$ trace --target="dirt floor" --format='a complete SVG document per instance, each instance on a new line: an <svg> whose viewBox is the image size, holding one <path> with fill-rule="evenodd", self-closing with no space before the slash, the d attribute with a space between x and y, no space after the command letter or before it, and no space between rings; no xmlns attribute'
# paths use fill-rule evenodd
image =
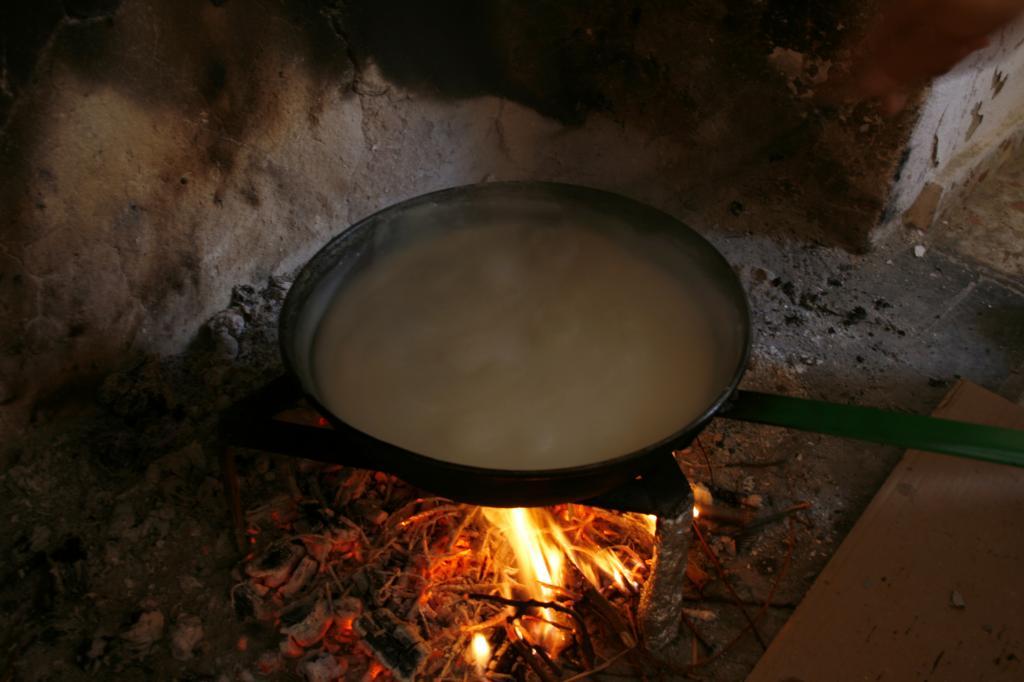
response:
<svg viewBox="0 0 1024 682"><path fill-rule="evenodd" d="M108 379L96 396L76 413L44 414L26 442L6 444L0 546L5 557L0 594L0 680L151 679L207 680L301 679L300 661L282 658L280 670L262 676L257 660L278 651L280 634L232 607L231 591L242 572L219 473L219 448L212 430L219 410L279 373L275 320L289 282L274 279L263 288L237 287L230 307L210 320L186 354L173 358L155 358ZM1020 193L992 191L934 235L899 234L867 256L739 233L723 223L707 234L736 266L750 295L757 340L745 387L927 413L957 377L965 377L1015 400L1024 392L1024 294L1018 261L994 263L978 250L990 231L975 227L958 230L964 220L1024 232L1024 213L1013 203ZM701 445L678 456L689 478L710 488L717 505L763 518L804 501L810 509L736 534L710 522L701 528L751 617L764 610L756 626L763 643L770 642L901 454L899 450L719 419L701 438ZM693 671L698 678L742 680L763 649L751 632L723 651L747 622L696 541L690 551L696 570L681 583L700 618L694 621L707 647L683 638L671 655L681 667L722 651L714 661ZM274 496L295 494L280 458L253 453L239 460L244 505L249 510ZM346 680L372 674L350 670Z"/></svg>

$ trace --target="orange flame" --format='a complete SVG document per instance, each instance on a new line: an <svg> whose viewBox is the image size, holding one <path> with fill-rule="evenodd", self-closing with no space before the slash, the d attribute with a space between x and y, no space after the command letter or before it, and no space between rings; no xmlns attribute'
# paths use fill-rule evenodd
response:
<svg viewBox="0 0 1024 682"><path fill-rule="evenodd" d="M509 509L483 508L484 517L508 544L512 551L514 565L506 567L506 578L500 589L506 598L513 598L513 584L518 586L519 595L540 601L552 601L560 596L560 589L571 583L571 568L576 569L595 589L610 582L622 590L636 589L633 573L612 549L592 544L582 547L573 542L552 510L539 508L517 508ZM559 625L568 625L565 616L551 609L540 609L539 619L526 623L526 631L532 641L542 645L554 655L571 641ZM640 522L653 533L656 518L651 516ZM565 508L565 516L572 518L572 506Z"/></svg>
<svg viewBox="0 0 1024 682"><path fill-rule="evenodd" d="M503 509L484 508L483 512L486 519L505 536L514 554L515 566L509 572L514 573L515 580L531 599L548 602L557 596L553 587L563 585L564 552L552 539L549 530L556 524L548 511L541 509L527 509L523 508ZM564 638L557 628L542 622L535 624L530 633L547 647L556 651L564 645ZM558 623L556 615L549 609L542 609L541 618ZM504 597L512 597L511 581L507 580L501 584Z"/></svg>
<svg viewBox="0 0 1024 682"><path fill-rule="evenodd" d="M477 631L472 638L469 651L467 653L467 659L475 665L478 675L483 676L491 657L491 648L486 636Z"/></svg>

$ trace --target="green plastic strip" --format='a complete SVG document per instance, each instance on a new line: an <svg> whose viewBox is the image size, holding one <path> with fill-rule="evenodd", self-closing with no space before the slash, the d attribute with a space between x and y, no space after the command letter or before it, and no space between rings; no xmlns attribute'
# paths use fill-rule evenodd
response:
<svg viewBox="0 0 1024 682"><path fill-rule="evenodd" d="M933 452L1024 467L1024 431L992 427L905 413L748 391L737 391L731 404L718 413L723 417Z"/></svg>

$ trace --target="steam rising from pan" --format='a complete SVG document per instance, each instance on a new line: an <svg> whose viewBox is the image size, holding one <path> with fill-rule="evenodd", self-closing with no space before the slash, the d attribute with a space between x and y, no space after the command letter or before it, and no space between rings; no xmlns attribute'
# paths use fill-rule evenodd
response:
<svg viewBox="0 0 1024 682"><path fill-rule="evenodd" d="M372 254L350 274L325 306L313 341L312 368L319 400L342 420L382 440L439 460L503 470L544 470L586 465L637 450L667 437L698 416L714 400L724 381L715 353L723 326L702 267L679 245L653 232L638 231L607 220L581 224L577 216L543 206L510 219L473 217L472 211L443 225L429 219L411 230L377 229Z"/></svg>

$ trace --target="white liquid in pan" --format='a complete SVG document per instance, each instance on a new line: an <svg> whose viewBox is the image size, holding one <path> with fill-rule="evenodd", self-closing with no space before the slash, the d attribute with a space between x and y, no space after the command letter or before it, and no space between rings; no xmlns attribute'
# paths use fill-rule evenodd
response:
<svg viewBox="0 0 1024 682"><path fill-rule="evenodd" d="M541 470L592 464L651 445L685 426L708 407L722 385L715 384L711 327L695 291L685 289L671 274L596 231L578 228L494 227L454 230L401 248L370 264L329 304L315 339L313 362L321 402L344 421L380 439L444 461L505 470Z"/></svg>

